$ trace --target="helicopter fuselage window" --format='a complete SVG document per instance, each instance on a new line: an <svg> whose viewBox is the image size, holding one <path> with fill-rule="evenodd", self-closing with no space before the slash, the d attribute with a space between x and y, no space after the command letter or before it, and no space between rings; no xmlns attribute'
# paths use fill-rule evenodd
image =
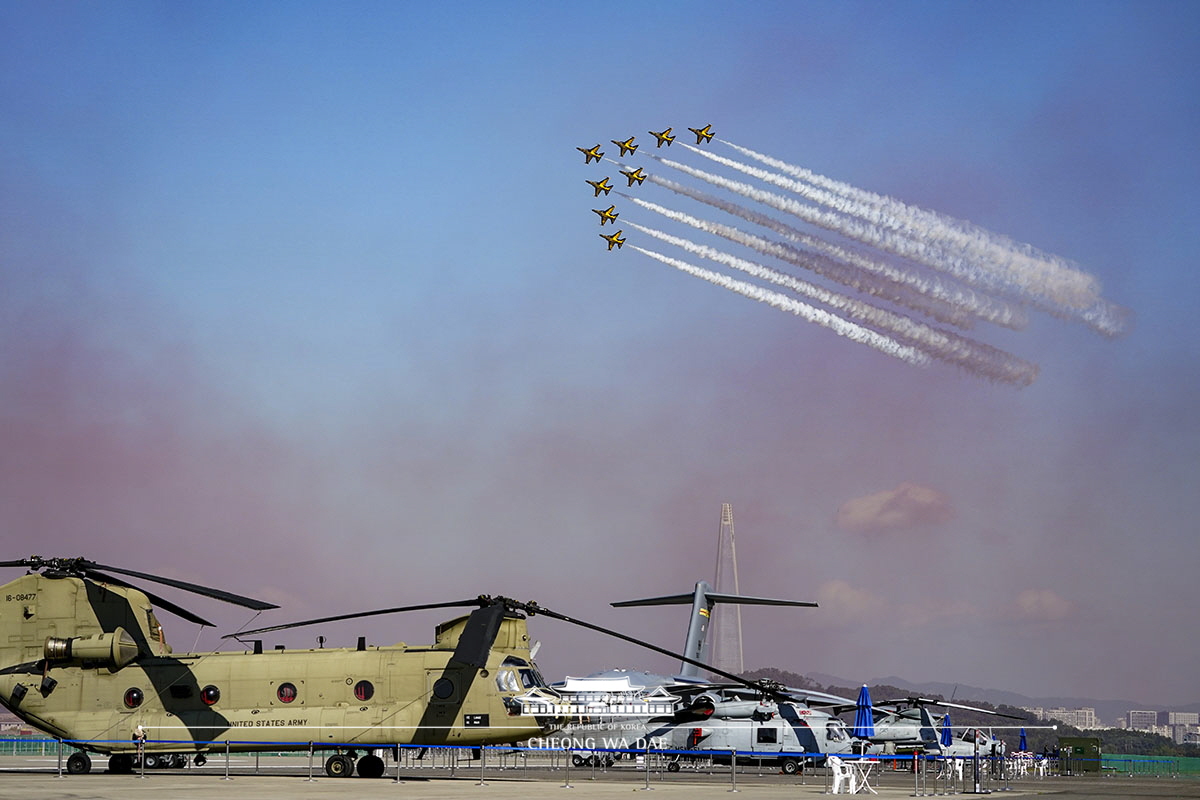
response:
<svg viewBox="0 0 1200 800"><path fill-rule="evenodd" d="M440 678L433 684L433 693L434 697L440 700L447 700L455 693L455 685L450 679L444 678Z"/></svg>

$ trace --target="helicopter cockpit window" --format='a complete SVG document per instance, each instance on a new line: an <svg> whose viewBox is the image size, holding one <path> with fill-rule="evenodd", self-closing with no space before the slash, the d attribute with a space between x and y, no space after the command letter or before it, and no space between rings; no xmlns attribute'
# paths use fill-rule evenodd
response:
<svg viewBox="0 0 1200 800"><path fill-rule="evenodd" d="M826 739L832 741L845 741L849 738L845 729L844 723L837 721L831 721L827 724Z"/></svg>
<svg viewBox="0 0 1200 800"><path fill-rule="evenodd" d="M507 691L516 692L520 690L520 686L518 682L516 674L510 669L501 669L497 675L496 682L498 689L502 691Z"/></svg>
<svg viewBox="0 0 1200 800"><path fill-rule="evenodd" d="M547 685L540 674L535 667L523 659L513 656L507 656L502 663L502 667L516 667L519 674L522 688L529 689L540 687L544 687ZM506 689L501 684L501 689Z"/></svg>

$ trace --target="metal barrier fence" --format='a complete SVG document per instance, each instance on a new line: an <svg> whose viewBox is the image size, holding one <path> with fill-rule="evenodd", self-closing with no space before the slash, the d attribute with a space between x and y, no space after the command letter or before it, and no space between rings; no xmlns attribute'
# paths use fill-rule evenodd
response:
<svg viewBox="0 0 1200 800"><path fill-rule="evenodd" d="M526 777L562 772L568 787L573 773L596 779L611 770L643 773L647 787L652 777L662 780L668 772L704 773L719 780L726 775L735 790L739 774L792 772L788 762L800 766L798 781L821 779L827 792L835 792L845 783L854 789L890 774L889 785L896 785L898 776L919 796L997 790L1016 782L1079 775L1171 777L1200 775L1200 759L1106 755L1100 761L1029 756L948 758L936 755L841 755L830 757L788 752L765 754L707 750L590 748L586 749L512 746L395 745L384 748L365 748L352 742L311 744L298 752L291 743L224 741L207 742L147 740L146 745L179 745L180 752L195 753L197 743L210 745L206 755L212 765L229 777L231 757L254 757L256 773L263 757L306 758L308 781L325 772L325 754L345 750L381 753L388 759L385 775L401 781L403 773L421 770L446 771L452 777L477 775L482 785L488 770L519 771ZM61 740L50 738L0 738L0 756L56 757L60 774L71 753L115 744L130 745L128 740ZM254 745L268 749L245 752L231 751L232 747Z"/></svg>

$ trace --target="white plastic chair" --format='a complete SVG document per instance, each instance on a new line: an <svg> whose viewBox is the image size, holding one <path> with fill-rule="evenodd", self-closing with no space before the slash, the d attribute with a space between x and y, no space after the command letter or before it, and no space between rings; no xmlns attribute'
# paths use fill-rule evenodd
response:
<svg viewBox="0 0 1200 800"><path fill-rule="evenodd" d="M855 770L847 763L837 756L829 756L826 761L832 772L832 794L841 794L844 783L848 794L857 794L857 776Z"/></svg>

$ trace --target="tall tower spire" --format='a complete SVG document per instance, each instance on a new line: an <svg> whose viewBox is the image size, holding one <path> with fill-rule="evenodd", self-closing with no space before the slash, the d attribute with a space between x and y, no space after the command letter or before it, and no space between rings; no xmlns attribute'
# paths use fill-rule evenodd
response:
<svg viewBox="0 0 1200 800"><path fill-rule="evenodd" d="M721 604L714 608L711 622L713 647L710 663L719 669L736 674L744 672L740 607L736 604ZM723 503L718 538L714 585L715 593L739 595L736 549L732 507L730 503Z"/></svg>

